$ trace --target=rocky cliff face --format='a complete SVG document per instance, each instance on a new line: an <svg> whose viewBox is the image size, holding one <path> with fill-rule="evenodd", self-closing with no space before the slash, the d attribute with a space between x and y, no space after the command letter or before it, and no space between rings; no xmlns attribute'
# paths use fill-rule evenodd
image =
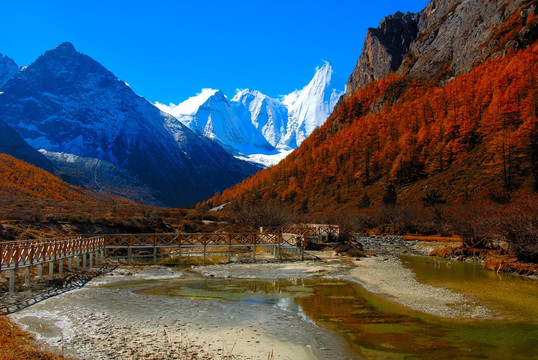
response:
<svg viewBox="0 0 538 360"><path fill-rule="evenodd" d="M416 39L418 31L418 21L419 15L410 13L404 14L400 12L384 18L377 29L369 28L367 31L366 37L361 56L359 58L356 66L348 82L346 93L351 93L372 81L379 80L385 77L389 72L398 70L406 53L408 53L411 43Z"/></svg>
<svg viewBox="0 0 538 360"><path fill-rule="evenodd" d="M522 48L536 40L536 21L529 14L536 12L537 0L432 0L419 14L396 14L383 19L377 29L369 29L364 44L363 51L349 80L346 94L349 95L369 82L383 78L391 71L427 80L445 81L455 76L468 72L475 65L493 56L501 55L509 48Z"/></svg>

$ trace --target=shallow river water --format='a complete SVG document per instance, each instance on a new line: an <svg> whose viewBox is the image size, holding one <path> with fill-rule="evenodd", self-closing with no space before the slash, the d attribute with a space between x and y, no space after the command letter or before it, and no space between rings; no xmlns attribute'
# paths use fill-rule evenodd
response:
<svg viewBox="0 0 538 360"><path fill-rule="evenodd" d="M477 264L459 263L425 257L408 256L402 258L402 263L414 272L418 281L433 285L445 287L472 297L492 311L493 318L485 320L469 319L445 319L415 311L367 291L355 282L349 281L344 271L333 278L307 277L292 273L280 274L279 278L271 278L272 273L262 271L244 277L245 273L226 272L227 278L202 276L194 271L182 270L177 278L132 279L106 283L88 292L78 291L48 301L43 308L27 309L17 316L17 320L45 338L55 336L54 327L70 328L61 322L85 321L85 317L102 312L113 315L120 319L135 318L140 321L171 325L197 326L208 329L243 327L251 326L270 337L309 347L312 358L333 359L354 358L363 359L538 359L538 286L536 281L519 277L501 276L484 270ZM84 342L83 335L71 335L72 349L81 349L76 340ZM44 314L53 316L61 312L63 317L43 325ZM78 314L81 308L74 303L82 304L86 312ZM106 352L98 353L97 358L107 358ZM91 348L86 354L90 358Z"/></svg>

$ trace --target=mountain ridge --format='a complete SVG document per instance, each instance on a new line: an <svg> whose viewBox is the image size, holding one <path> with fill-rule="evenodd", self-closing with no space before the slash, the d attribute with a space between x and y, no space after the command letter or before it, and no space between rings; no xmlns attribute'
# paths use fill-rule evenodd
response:
<svg viewBox="0 0 538 360"><path fill-rule="evenodd" d="M72 154L79 157L103 160L130 173L132 177L140 179L145 185L154 190L156 202L177 206L196 202L238 181L258 169L250 165L233 158L215 143L194 133L171 116L162 112L145 99L134 93L127 84L90 57L80 53L69 43L63 43L39 57L35 62L18 73L4 84L0 98L0 114L6 123L12 127L35 149L43 149L49 152ZM81 178L89 178L89 173Z"/></svg>
<svg viewBox="0 0 538 360"><path fill-rule="evenodd" d="M184 124L193 130L210 138L215 139L232 154L255 162L272 164L283 156L295 148L316 128L322 125L345 90L345 82L336 75L329 63L325 62L323 66L319 67L311 81L302 89L282 97L282 100L273 99L257 90L239 89L230 101L220 90L204 89L198 94L177 105L167 105L156 103L156 106L176 117Z"/></svg>

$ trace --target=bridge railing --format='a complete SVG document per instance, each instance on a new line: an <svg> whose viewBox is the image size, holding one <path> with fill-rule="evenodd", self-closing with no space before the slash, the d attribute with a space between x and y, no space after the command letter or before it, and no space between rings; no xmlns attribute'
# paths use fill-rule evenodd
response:
<svg viewBox="0 0 538 360"><path fill-rule="evenodd" d="M50 239L23 240L17 241L0 242L0 271L18 268L28 267L71 257L80 254L96 251L104 247L105 241L104 237L99 236L85 238L81 237L74 237Z"/></svg>
<svg viewBox="0 0 538 360"><path fill-rule="evenodd" d="M24 268L25 285L30 286L30 270L31 266L37 266L37 276L41 278L44 264L48 263L50 277L52 278L56 267L59 273L63 273L64 263L71 271L73 264L78 269L82 258L82 268L86 269L89 261L89 268L93 266L94 260L99 264L103 262L106 257L113 258L126 258L130 265L132 258L143 257L153 257L153 263L157 264L157 257L167 253L167 257L175 252L178 257L178 264L181 264L182 252L186 251L183 256L197 255L195 248L202 248L203 264L206 265L206 256L211 253L226 253L229 262L232 255L232 249L236 249L240 253L250 251L252 260L256 261L256 249L261 247L266 249L278 259L283 259L284 255L292 257L297 256L304 260L305 237L310 233L297 227L283 230L248 233L173 233L88 235L72 237L0 242L0 272L9 271L9 292L15 292L15 278L18 270Z"/></svg>
<svg viewBox="0 0 538 360"><path fill-rule="evenodd" d="M279 228L263 229L266 231L253 233L186 233L130 234L67 237L63 238L27 240L0 242L0 271L31 266L71 257L79 254L88 253L105 248L153 248L201 246L209 247L220 246L232 246L271 245L304 247L305 237L316 236L329 233L334 234L339 232L339 227L332 225L318 225L314 226L291 226Z"/></svg>
<svg viewBox="0 0 538 360"><path fill-rule="evenodd" d="M122 234L104 235L104 246L107 248L152 247L156 246L162 248L168 247L172 248L181 246L185 247L194 246L239 246L260 244L261 245L280 244L298 245L302 247L303 243L297 244L297 236L304 241L304 235L297 233L294 239L290 240L289 236L283 236L281 232L269 232L259 233L167 233L145 234Z"/></svg>
<svg viewBox="0 0 538 360"><path fill-rule="evenodd" d="M302 235L308 237L314 237L334 235L337 236L340 234L340 229L339 225L325 224L298 224L296 225L292 225L280 227L262 227L260 232L276 232L286 234L293 234Z"/></svg>

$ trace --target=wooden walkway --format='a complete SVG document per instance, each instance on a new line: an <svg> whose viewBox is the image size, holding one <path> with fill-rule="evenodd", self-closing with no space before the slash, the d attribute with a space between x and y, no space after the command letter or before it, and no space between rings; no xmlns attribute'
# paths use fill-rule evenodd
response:
<svg viewBox="0 0 538 360"><path fill-rule="evenodd" d="M203 256L203 265L205 265L207 256L213 254L226 254L229 263L233 253L239 251L244 254L250 252L251 260L256 261L256 248L261 248L273 254L276 259L282 260L283 256L304 259L305 238L327 236L338 233L338 227L327 225L316 225L314 226L296 226L272 229L262 229L255 233L171 233L106 235L18 241L0 242L0 272L9 271L9 291L14 293L16 272L20 269L25 269L25 284L30 287L30 268L36 266L38 278L43 276L43 265L48 265L48 274L52 279L55 269L61 274L66 264L69 270L81 267L85 269L104 262L106 258L116 259L123 258L129 263L136 258L152 258L155 265L158 257L174 255L178 257L178 265L182 264L182 258L189 256Z"/></svg>
<svg viewBox="0 0 538 360"><path fill-rule="evenodd" d="M25 269L25 283L29 288L30 284L30 268L37 265L37 277L43 277L43 265L49 264L49 275L52 279L54 272L54 266L57 262L57 270L60 274L63 273L65 262L69 270L72 270L73 264L78 269L81 265L81 260L83 269L94 266L94 261L100 264L104 262L105 237L100 236L82 237L47 239L12 241L6 242L0 242L0 272L9 271L9 291L14 293L15 285L15 278L16 272L20 269Z"/></svg>
<svg viewBox="0 0 538 360"><path fill-rule="evenodd" d="M280 232L262 232L258 233L174 233L152 234L135 234L105 235L106 258L126 258L129 264L132 258L152 257L155 264L160 251L175 250L178 258L178 263L180 266L183 256L203 255L203 265L206 264L207 254L226 253L229 262L234 248L250 248L252 260L256 261L256 248L263 248L271 253L276 257L281 259L284 252L292 253L304 259L305 236L300 234L284 234ZM200 251L195 252L196 248Z"/></svg>

